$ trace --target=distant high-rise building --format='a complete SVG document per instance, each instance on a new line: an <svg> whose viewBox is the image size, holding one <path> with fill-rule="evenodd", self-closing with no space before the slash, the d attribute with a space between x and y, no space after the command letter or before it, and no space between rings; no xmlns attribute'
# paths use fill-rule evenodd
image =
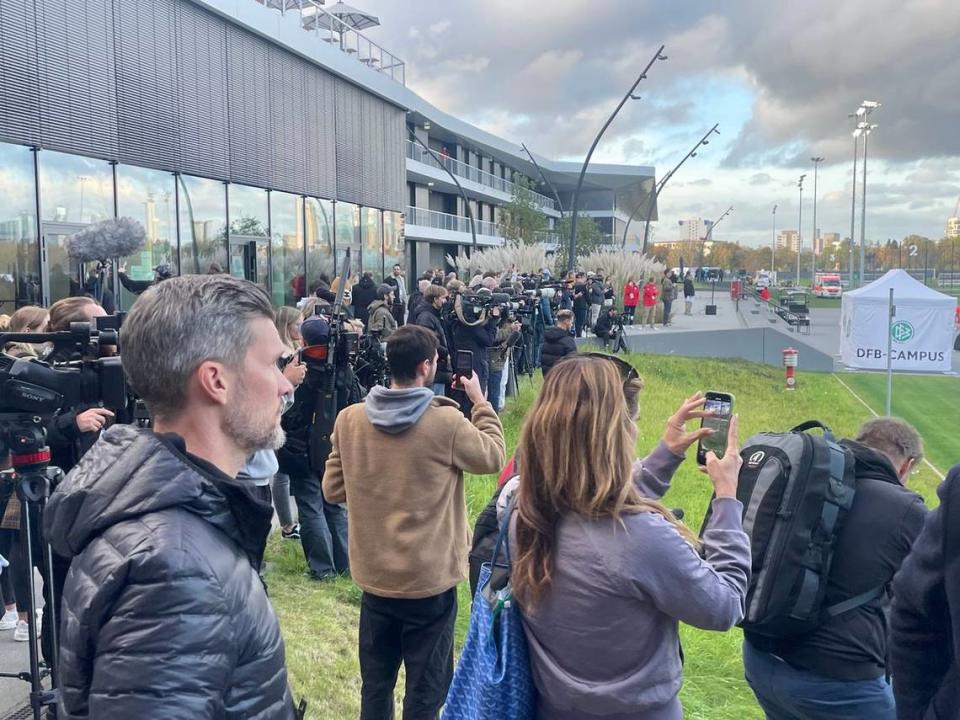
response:
<svg viewBox="0 0 960 720"><path fill-rule="evenodd" d="M793 252L798 252L800 240L798 230L782 230L777 236L777 248L789 250Z"/></svg>
<svg viewBox="0 0 960 720"><path fill-rule="evenodd" d="M840 233L830 232L828 233L824 233L818 237L815 247L815 251L818 256L822 254L823 252L839 245L841 240Z"/></svg>
<svg viewBox="0 0 960 720"><path fill-rule="evenodd" d="M690 218L679 222L680 230L680 234L679 241L698 241L704 239L712 226L714 221L698 218Z"/></svg>
<svg viewBox="0 0 960 720"><path fill-rule="evenodd" d="M956 238L960 238L960 217L952 217L947 219L946 228L946 237L951 239Z"/></svg>

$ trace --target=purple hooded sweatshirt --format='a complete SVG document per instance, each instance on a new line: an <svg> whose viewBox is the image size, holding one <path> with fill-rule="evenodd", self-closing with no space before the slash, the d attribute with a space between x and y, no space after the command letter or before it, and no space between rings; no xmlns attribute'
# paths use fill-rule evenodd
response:
<svg viewBox="0 0 960 720"><path fill-rule="evenodd" d="M751 563L749 540L741 526L742 504L734 498L715 498L712 518L703 535L703 559L665 518L653 512L624 515L621 522L610 518L591 520L570 513L558 523L552 585L535 609L523 617L538 694L538 720L679 720L683 714L678 695L682 682L678 622L704 629L726 631L742 619ZM683 458L675 455L662 443L645 459L634 464L633 479L643 496L659 499ZM500 514L518 485L516 479L507 486L500 499ZM516 541L512 536L511 547L516 558Z"/></svg>

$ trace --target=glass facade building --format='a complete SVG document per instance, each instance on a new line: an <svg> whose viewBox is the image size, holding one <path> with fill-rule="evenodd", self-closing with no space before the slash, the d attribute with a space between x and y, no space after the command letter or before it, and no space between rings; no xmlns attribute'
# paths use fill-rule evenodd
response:
<svg viewBox="0 0 960 720"><path fill-rule="evenodd" d="M28 304L48 304L89 289L96 263L81 264L68 253L69 237L96 222L115 217L134 217L146 230L145 246L132 256L116 259L132 280L151 280L157 265L168 264L176 274L222 272L251 280L266 289L275 304L293 304L311 291L321 277L335 278L335 261L351 249L352 275L367 269L382 277L384 254L404 258L402 210L406 203L404 162L405 108L248 27L194 0L139 0L135 3L73 0L56 13L29 0L4 0L0 36L0 235L0 314ZM274 12L252 2L246 17L259 15L267 28ZM120 310L129 308L135 298L113 281Z"/></svg>

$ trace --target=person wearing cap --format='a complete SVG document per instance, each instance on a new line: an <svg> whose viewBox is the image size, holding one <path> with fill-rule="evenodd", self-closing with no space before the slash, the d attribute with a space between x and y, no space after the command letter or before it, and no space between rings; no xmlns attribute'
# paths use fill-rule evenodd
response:
<svg viewBox="0 0 960 720"><path fill-rule="evenodd" d="M303 383L296 388L293 405L282 417L282 426L287 436L286 444L276 453L280 472L289 476L291 493L296 499L299 514L301 543L308 567L307 577L319 581L329 580L349 572L347 513L342 506L324 501L321 489L322 472L330 449L329 440L334 418L344 407L362 400L349 364L335 368L336 376L337 402L332 414L329 409L317 407L317 401L328 387L330 368L326 365L331 326L324 316L314 315L303 321L300 329L303 345L302 356L307 369Z"/></svg>
<svg viewBox="0 0 960 720"><path fill-rule="evenodd" d="M378 334L382 341L386 341L393 331L397 330L397 323L392 311L393 301L393 287L387 284L382 284L377 289L376 298L368 307L369 318L368 327L369 332Z"/></svg>

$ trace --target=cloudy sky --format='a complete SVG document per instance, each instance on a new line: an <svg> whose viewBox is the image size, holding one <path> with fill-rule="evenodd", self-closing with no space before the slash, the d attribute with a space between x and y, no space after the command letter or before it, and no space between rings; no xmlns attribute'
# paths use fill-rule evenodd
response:
<svg viewBox="0 0 960 720"><path fill-rule="evenodd" d="M552 158L581 160L597 130L661 43L669 60L657 63L637 91L643 99L628 105L609 129L595 156L597 161L656 165L658 179L716 122L722 134L680 170L662 195L658 238L676 238L679 220L690 217L715 218L732 204L735 211L718 228L716 238L758 244L771 240L771 206L778 204L777 229L798 227L798 175L808 173L804 188L804 237L810 239L813 191L811 155L825 156L818 180L818 227L849 235L853 121L847 117L865 99L882 101L869 143L867 240L897 238L913 232L939 238L960 194L960 3L955 0L846 0L770 1L562 0L357 0L357 6L380 16L382 24L368 35L407 61L407 85L440 108Z"/></svg>

